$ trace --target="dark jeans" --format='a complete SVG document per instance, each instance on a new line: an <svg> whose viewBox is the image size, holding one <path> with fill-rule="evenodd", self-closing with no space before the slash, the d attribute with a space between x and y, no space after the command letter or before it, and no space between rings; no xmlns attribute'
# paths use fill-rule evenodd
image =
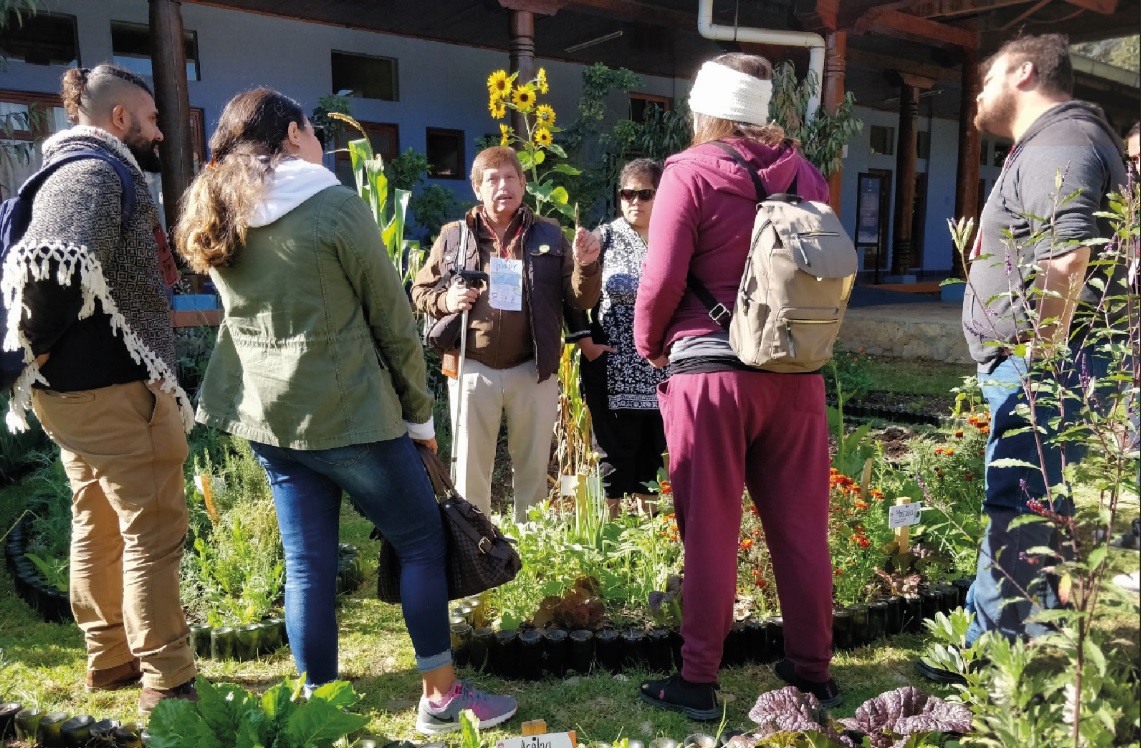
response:
<svg viewBox="0 0 1141 748"><path fill-rule="evenodd" d="M606 353L589 362L584 355L580 359L582 393L591 414L593 446L599 456L601 477L607 498L619 499L628 494L649 493L648 483L656 480L658 471L662 466L662 455L666 448L665 432L660 410L611 410L609 406L606 378Z"/></svg>
<svg viewBox="0 0 1141 748"><path fill-rule="evenodd" d="M1041 624L1026 624L1026 620L1034 611L1059 607L1054 580L1042 572L1043 558L1025 553L1036 546L1048 546L1061 553L1063 540L1052 524L1035 523L1009 527L1015 518L1031 511L1026 502L1046 499L1047 485L1056 486L1062 481L1063 464L1076 464L1086 453L1085 445L1071 442L1062 447L1051 441L1059 431L1053 421L1059 417L1058 408L1036 401L1034 418L1041 429L1041 454L1027 414L1021 413L1018 406L1027 404L1024 379L1042 376L1032 371L1026 358L1008 357L992 372L978 371L978 379L991 413L991 428L986 448L985 499L983 509L990 519L981 545L976 577L966 607L976 615L966 639L972 644L984 631L993 630L1009 637L1042 635L1049 628ZM1079 388L1084 377L1104 377L1109 362L1080 350L1061 385L1071 390ZM1017 459L1039 467L995 467L996 460ZM1074 511L1070 501L1055 501L1052 510L1069 517ZM1066 413L1079 407L1075 401L1066 402Z"/></svg>
<svg viewBox="0 0 1141 748"><path fill-rule="evenodd" d="M251 441L251 448L267 472L273 493L286 559L285 612L287 630L298 672L307 674L307 683L317 685L337 679L337 624L335 614L335 583L337 574L339 527L342 492L348 493L360 511L380 530L387 542L392 542L401 563L401 596L404 619L415 650L417 667L423 673L451 663L444 537L440 513L422 463L409 436L391 440L313 451L280 448Z"/></svg>

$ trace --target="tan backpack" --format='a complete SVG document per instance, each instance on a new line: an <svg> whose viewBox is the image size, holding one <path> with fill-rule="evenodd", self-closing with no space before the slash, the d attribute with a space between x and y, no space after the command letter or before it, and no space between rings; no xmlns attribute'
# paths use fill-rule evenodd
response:
<svg viewBox="0 0 1141 748"><path fill-rule="evenodd" d="M767 196L757 174L733 148L723 143L715 142L752 176L759 200L752 232L750 250L733 310L719 303L691 273L687 282L709 311L710 317L729 332L729 343L743 363L762 370L785 373L810 372L821 369L831 357L859 264L854 246L831 207L823 203L807 201L797 196L795 178L787 193Z"/></svg>

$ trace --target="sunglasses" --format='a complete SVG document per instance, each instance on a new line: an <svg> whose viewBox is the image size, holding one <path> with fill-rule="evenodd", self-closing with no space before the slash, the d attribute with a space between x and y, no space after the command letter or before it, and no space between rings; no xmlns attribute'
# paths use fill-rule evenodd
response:
<svg viewBox="0 0 1141 748"><path fill-rule="evenodd" d="M631 203L636 198L644 202L653 200L656 194L656 189L649 189L634 190L630 189L621 189L619 192L621 199Z"/></svg>
<svg viewBox="0 0 1141 748"><path fill-rule="evenodd" d="M326 147L326 142L327 134L324 126L318 125L311 125L314 134L318 140L322 148Z"/></svg>

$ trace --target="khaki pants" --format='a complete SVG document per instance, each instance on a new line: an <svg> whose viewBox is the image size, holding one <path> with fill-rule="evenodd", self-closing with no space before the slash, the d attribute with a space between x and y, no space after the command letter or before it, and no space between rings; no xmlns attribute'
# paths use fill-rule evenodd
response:
<svg viewBox="0 0 1141 748"><path fill-rule="evenodd" d="M184 495L183 464L189 452L176 400L155 385L135 382L91 390L65 393L37 389L33 394L34 411L48 435L61 447L61 458L73 491L70 584L71 607L86 640L89 670L100 670L120 665L137 656L141 659L144 687L167 689L194 679L196 670L179 593L179 568L188 527L188 511Z"/></svg>
<svg viewBox="0 0 1141 748"><path fill-rule="evenodd" d="M525 521L527 508L547 498L549 487L547 476L558 403L557 379L553 376L541 383L537 382L537 370L534 360L512 368L500 370L469 360L464 363L462 420L453 439L453 449L458 456L456 487L462 496L486 513L490 513L490 490L494 459L501 420L506 415L508 430L508 447L513 471L514 513L516 522ZM448 382L453 423L459 386L455 378Z"/></svg>

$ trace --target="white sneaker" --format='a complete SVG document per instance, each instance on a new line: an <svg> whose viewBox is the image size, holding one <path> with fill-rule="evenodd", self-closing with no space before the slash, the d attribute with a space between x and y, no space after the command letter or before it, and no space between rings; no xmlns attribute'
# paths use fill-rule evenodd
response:
<svg viewBox="0 0 1141 748"><path fill-rule="evenodd" d="M1115 585L1124 590L1136 594L1141 593L1141 571L1136 571L1131 574L1121 574L1114 577L1112 581Z"/></svg>

